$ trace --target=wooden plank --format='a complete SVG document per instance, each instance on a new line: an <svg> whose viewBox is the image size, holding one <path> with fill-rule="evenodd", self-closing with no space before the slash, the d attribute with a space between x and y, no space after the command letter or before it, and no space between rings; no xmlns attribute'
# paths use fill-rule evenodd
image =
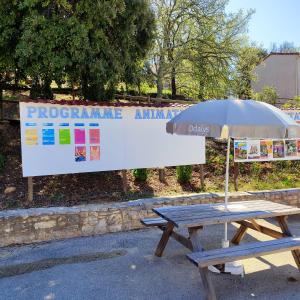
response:
<svg viewBox="0 0 300 300"><path fill-rule="evenodd" d="M201 190L204 190L205 186L204 177L204 165L202 164L200 164L200 184Z"/></svg>
<svg viewBox="0 0 300 300"><path fill-rule="evenodd" d="M169 239L173 231L174 225L172 223L168 222L165 228L161 238L157 246L155 253L156 256L161 257Z"/></svg>
<svg viewBox="0 0 300 300"><path fill-rule="evenodd" d="M204 289L205 293L205 299L210 300L216 300L216 296L213 284L210 276L207 267L203 267L205 268L199 268L199 271ZM193 251L203 251L203 248L200 241L199 236L199 231L203 228L201 227L197 228L188 228L189 233L193 248Z"/></svg>
<svg viewBox="0 0 300 300"><path fill-rule="evenodd" d="M148 227L149 226L162 226L167 224L167 221L165 219L161 218L145 218L140 220L142 224Z"/></svg>
<svg viewBox="0 0 300 300"><path fill-rule="evenodd" d="M28 190L27 199L29 203L32 203L33 201L33 177L28 177Z"/></svg>
<svg viewBox="0 0 300 300"><path fill-rule="evenodd" d="M279 211L270 212L272 213L266 211L258 212L251 212L239 214L233 214L223 215L213 218L205 218L201 219L197 218L192 219L188 219L177 221L177 220L173 218L171 219L175 226L184 228L188 227L201 226L207 225L229 223L234 222L246 219L259 219L259 218L263 219L267 218L280 216L285 215L291 215L296 213L293 211L287 211L289 210L284 211L278 210ZM169 220L166 216L165 219Z"/></svg>
<svg viewBox="0 0 300 300"><path fill-rule="evenodd" d="M160 168L159 171L159 181L164 183L165 181L165 170L162 168Z"/></svg>
<svg viewBox="0 0 300 300"><path fill-rule="evenodd" d="M204 289L205 293L205 299L208 300L217 300L214 287L208 270L208 267L201 267L203 268L199 268L199 271Z"/></svg>
<svg viewBox="0 0 300 300"><path fill-rule="evenodd" d="M300 214L300 209L298 208L262 200L257 201L251 201L237 202L229 204L228 210L226 210L224 204L211 204L168 207L157 208L153 209L154 212L166 219L173 222L177 227L181 226L186 227L197 226L228 222L240 220L271 217L281 215Z"/></svg>
<svg viewBox="0 0 300 300"><path fill-rule="evenodd" d="M286 223L287 218L286 216L282 216L277 218L279 224L283 234L286 236L291 237L293 236L291 232L288 227L287 222ZM300 271L300 251L298 250L292 250L292 254L299 271Z"/></svg>
<svg viewBox="0 0 300 300"><path fill-rule="evenodd" d="M203 229L203 227L191 227L193 228L188 228L189 235L189 239L191 240L193 247L193 251L195 252L199 251L203 251L204 249L201 244L201 242L199 236L199 231Z"/></svg>
<svg viewBox="0 0 300 300"><path fill-rule="evenodd" d="M182 213L181 215L177 216L173 216L166 213L162 213L157 212L160 216L169 221L173 223L177 227L191 227L208 225L215 224L219 224L227 222L229 223L243 220L248 219L252 219L267 218L285 215L299 214L300 212L299 210L289 209L282 210L278 208L277 210L271 211L266 210L241 212L225 212L206 215L200 214L202 213L196 211L191 214L186 214Z"/></svg>
<svg viewBox="0 0 300 300"><path fill-rule="evenodd" d="M182 245L192 251L193 251L193 246L190 239L187 238L178 233L173 230L171 236L173 238Z"/></svg>
<svg viewBox="0 0 300 300"><path fill-rule="evenodd" d="M232 239L231 242L236 245L238 245L244 236L246 232L247 228L247 226L245 226L242 224L237 231L235 235Z"/></svg>
<svg viewBox="0 0 300 300"><path fill-rule="evenodd" d="M256 223L256 226L252 225L254 224L246 221L238 221L235 223L241 224L241 226L246 226L244 227L249 228L257 231L274 238L281 238L285 236L280 232L264 226L260 225ZM250 221L253 222L253 220Z"/></svg>
<svg viewBox="0 0 300 300"><path fill-rule="evenodd" d="M205 266L220 264L253 257L257 257L269 254L298 249L300 248L300 238L292 237L287 237L282 239L260 242L250 243L242 245L226 248L211 250L207 251L188 254L187 257L194 263L202 267L207 267Z"/></svg>
<svg viewBox="0 0 300 300"><path fill-rule="evenodd" d="M249 201L235 202L229 203L228 207L229 211L231 209L237 210L237 209L246 211L247 210L253 210L253 208L262 207L266 209L271 210L275 208L293 208L299 211L300 211L300 209L295 207L290 206L263 200L254 201L252 200L253 201ZM224 203L219 203L215 204L200 204L180 206L172 206L162 207L154 209L155 211L172 213L174 211L180 211L180 213L184 212L185 211L194 211L198 209L204 212L205 211L225 210L225 206Z"/></svg>
<svg viewBox="0 0 300 300"><path fill-rule="evenodd" d="M127 193L128 191L128 183L127 174L127 170L123 170L121 171L122 183L122 188L124 193Z"/></svg>

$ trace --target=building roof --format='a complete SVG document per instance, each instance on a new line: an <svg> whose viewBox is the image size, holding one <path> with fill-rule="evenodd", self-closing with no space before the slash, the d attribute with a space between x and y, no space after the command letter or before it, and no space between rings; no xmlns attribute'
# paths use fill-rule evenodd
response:
<svg viewBox="0 0 300 300"><path fill-rule="evenodd" d="M265 60L269 57L273 55L279 55L284 56L293 55L300 56L300 52L285 52L287 53L279 52L272 52L270 53L266 56L265 56L263 60Z"/></svg>

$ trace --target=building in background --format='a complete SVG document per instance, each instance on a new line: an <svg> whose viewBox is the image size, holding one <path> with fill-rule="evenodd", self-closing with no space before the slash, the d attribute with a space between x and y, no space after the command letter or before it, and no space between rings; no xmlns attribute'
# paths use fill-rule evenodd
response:
<svg viewBox="0 0 300 300"><path fill-rule="evenodd" d="M280 102L284 102L290 99L292 99L296 96L300 95L300 55L299 51L294 53L271 53L256 67L255 71L256 80L252 82L252 88L254 92L261 92L265 86L273 87L276 89L278 96Z"/></svg>

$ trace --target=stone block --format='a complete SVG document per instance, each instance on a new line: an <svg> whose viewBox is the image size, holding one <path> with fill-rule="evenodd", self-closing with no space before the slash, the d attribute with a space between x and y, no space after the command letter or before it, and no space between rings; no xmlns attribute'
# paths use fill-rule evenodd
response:
<svg viewBox="0 0 300 300"><path fill-rule="evenodd" d="M52 228L56 226L56 220L49 220L51 221L38 222L34 224L34 228L37 230L40 229L45 229Z"/></svg>

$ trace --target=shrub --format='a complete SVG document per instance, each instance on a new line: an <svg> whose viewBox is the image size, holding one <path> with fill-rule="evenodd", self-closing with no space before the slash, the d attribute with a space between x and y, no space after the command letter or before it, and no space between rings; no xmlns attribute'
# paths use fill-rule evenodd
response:
<svg viewBox="0 0 300 300"><path fill-rule="evenodd" d="M134 177L136 181L141 182L146 182L148 177L148 169L134 169L133 172Z"/></svg>
<svg viewBox="0 0 300 300"><path fill-rule="evenodd" d="M176 168L176 172L178 180L181 183L186 183L190 182L192 175L192 166L190 165L186 165L188 166L177 166Z"/></svg>
<svg viewBox="0 0 300 300"><path fill-rule="evenodd" d="M263 92L258 93L255 95L255 99L257 100L271 104L276 104L276 99L277 101L278 96L277 92L275 88L270 86L265 86L262 91Z"/></svg>

